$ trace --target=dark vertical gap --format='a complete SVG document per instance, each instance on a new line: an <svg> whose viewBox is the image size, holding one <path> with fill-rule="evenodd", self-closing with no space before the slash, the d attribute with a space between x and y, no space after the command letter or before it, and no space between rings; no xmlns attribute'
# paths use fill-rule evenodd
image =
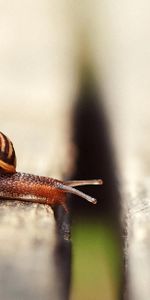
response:
<svg viewBox="0 0 150 300"><path fill-rule="evenodd" d="M61 300L69 300L70 293L71 273L71 265L72 257L71 259L72 246L70 238L70 214L66 213L64 209L61 205L58 206L54 208L54 213L57 225L57 232L58 238L54 256L59 276L59 280L58 285L61 286L62 293L61 298Z"/></svg>
<svg viewBox="0 0 150 300"><path fill-rule="evenodd" d="M95 206L75 196L70 196L71 200L72 216L75 219L79 217L99 218L103 218L109 225L113 227L120 242L120 250L122 253L123 243L121 236L122 236L122 230L120 222L120 198L118 185L117 172L110 136L107 120L101 102L94 88L87 85L82 88L76 107L74 117L74 138L78 151L78 157L76 163L76 172L73 176L73 179L87 179L102 178L104 182L104 186L85 186L79 189L96 198L97 198L98 202ZM65 297L63 299L67 300L69 296L71 272L71 242L69 241L70 229L70 222L69 217L64 211L63 207L57 207L55 210L55 215L57 223L58 233L60 237L60 241L57 246L56 257L57 264L59 265L61 276L64 283L64 293ZM121 293L120 300L122 296L122 290Z"/></svg>
<svg viewBox="0 0 150 300"><path fill-rule="evenodd" d="M114 222L119 221L120 205L120 195L119 195L115 162L113 152L112 146L110 141L109 130L103 108L95 91L86 86L82 91L80 98L77 105L74 119L75 137L75 142L79 151L76 165L77 169L76 174L74 174L74 179L102 178L104 182L103 186L93 186L81 188L84 191L98 199L98 204L91 207L87 202L76 197L72 200L73 214L93 214L94 216L98 216L102 215L111 218Z"/></svg>
<svg viewBox="0 0 150 300"><path fill-rule="evenodd" d="M120 220L120 215L121 211L120 206L121 200L120 202L119 184L116 164L112 146L110 132L107 120L100 97L97 96L96 90L89 85L86 84L82 89L76 108L74 118L74 124L75 134L74 136L78 151L78 156L76 164L76 172L73 177L75 179L90 179L101 178L104 182L104 186L90 186L79 188L80 189L98 200L97 204L93 205L75 196L72 197L72 201L71 203L73 220L80 216L83 218L85 217L91 219L98 219L102 218L114 229L120 248L120 252L122 256L122 264L121 268L123 268L123 239L122 228ZM122 284L120 288L120 300L123 297L124 275L122 271Z"/></svg>

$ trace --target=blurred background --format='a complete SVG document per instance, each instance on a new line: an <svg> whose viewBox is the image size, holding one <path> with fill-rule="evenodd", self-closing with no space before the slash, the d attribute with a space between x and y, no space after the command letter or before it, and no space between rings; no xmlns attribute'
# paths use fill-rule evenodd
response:
<svg viewBox="0 0 150 300"><path fill-rule="evenodd" d="M120 197L118 187L117 171L111 143L109 136L109 130L101 99L98 96L93 80L88 77L83 83L80 95L77 104L74 117L75 139L78 150L77 167L76 172L73 177L77 179L84 178L102 178L104 182L103 187L84 187L83 191L97 198L98 202L96 206L91 206L77 197L73 197L71 205L72 207L72 230L73 264L73 271L71 295L71 299L121 299L123 284L123 232L121 228L120 215Z"/></svg>
<svg viewBox="0 0 150 300"><path fill-rule="evenodd" d="M17 169L42 175L46 175L62 179L78 179L101 178L105 181L103 187L84 188L84 191L98 198L98 204L94 207L74 197L71 202L72 224L72 267L71 300L120 299L123 280L123 274L122 270L123 262L122 248L123 244L123 234L120 221L122 216L120 210L123 192L127 188L134 193L141 178L149 174L149 146L148 142L150 124L149 111L147 107L150 94L149 76L150 70L149 14L150 4L145 0L120 1L115 4L113 0L76 1L22 0L7 1L0 0L0 128L14 143L17 155ZM140 163L146 155L146 166Z"/></svg>

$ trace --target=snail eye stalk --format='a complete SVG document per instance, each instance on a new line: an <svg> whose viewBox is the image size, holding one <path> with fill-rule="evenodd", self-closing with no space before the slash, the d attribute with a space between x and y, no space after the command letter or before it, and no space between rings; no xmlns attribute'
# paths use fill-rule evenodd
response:
<svg viewBox="0 0 150 300"><path fill-rule="evenodd" d="M59 187L61 190L67 191L66 192L74 194L94 204L98 203L96 202L98 201L94 198L72 187L78 186L89 185L102 185L103 183L104 182L100 179L95 179L93 180L83 180L71 181L67 181L63 183L65 184L60 184Z"/></svg>

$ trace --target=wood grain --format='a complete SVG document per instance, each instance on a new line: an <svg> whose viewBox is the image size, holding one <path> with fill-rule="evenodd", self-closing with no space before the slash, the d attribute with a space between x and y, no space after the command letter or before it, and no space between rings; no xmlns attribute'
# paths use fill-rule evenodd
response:
<svg viewBox="0 0 150 300"><path fill-rule="evenodd" d="M126 261L127 283L127 292L128 298L126 299L133 300L150 300L150 267L149 269L150 263L150 206L149 199L148 188L144 187L146 188L139 190L138 194L133 197L128 196L128 210L126 213L127 236L126 245Z"/></svg>
<svg viewBox="0 0 150 300"><path fill-rule="evenodd" d="M27 299L46 300L50 299L54 300L63 299L61 281L59 277L59 271L55 259L55 252L58 241L57 240L56 226L53 212L50 206L37 204L25 203L14 201L1 201L0 204L0 299L7 300L23 300Z"/></svg>

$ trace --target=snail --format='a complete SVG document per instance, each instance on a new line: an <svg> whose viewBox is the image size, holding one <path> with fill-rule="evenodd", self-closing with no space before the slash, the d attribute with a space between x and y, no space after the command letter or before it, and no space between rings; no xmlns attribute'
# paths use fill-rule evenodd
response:
<svg viewBox="0 0 150 300"><path fill-rule="evenodd" d="M24 173L16 171L16 157L14 148L12 143L7 136L0 132L0 198L4 199L15 200L27 201L51 205L60 204L63 206L66 211L68 211L66 203L67 193L71 193L83 198L91 203L96 204L96 199L74 188L75 186L90 185L100 185L103 183L101 179L87 180L79 180L65 181L65 182L55 179L47 177Z"/></svg>

